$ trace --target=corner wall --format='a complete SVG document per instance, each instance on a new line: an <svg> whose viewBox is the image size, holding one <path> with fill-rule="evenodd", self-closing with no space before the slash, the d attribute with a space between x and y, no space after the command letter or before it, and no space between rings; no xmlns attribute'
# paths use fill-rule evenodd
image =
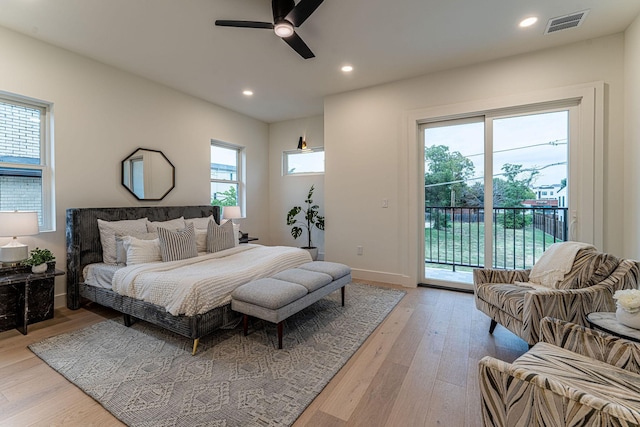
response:
<svg viewBox="0 0 640 427"><path fill-rule="evenodd" d="M327 97L325 101L325 139L327 170L325 181L326 216L328 225L325 234L327 259L346 263L352 267L355 277L371 280L382 280L412 286L417 284L418 271L412 271L407 258L416 249L408 246L416 239L408 225L408 207L412 195L407 192L411 180L420 177L408 177L406 171L410 161L402 153L409 153L403 117L408 111L507 96L598 81L605 82L605 143L604 176L596 178L604 181L604 250L623 256L622 201L623 173L619 165L623 163L624 63L624 39L622 33L561 47L432 74L412 79ZM389 208L382 208L382 199L389 199ZM357 255L356 246L363 246L363 255Z"/></svg>
<svg viewBox="0 0 640 427"><path fill-rule="evenodd" d="M67 208L166 205L205 205L210 203L210 140L215 139L246 147L247 219L242 220L242 226L254 234L265 237L260 242L268 243L269 222L264 212L268 212L268 125L261 122L109 66L0 27L0 90L43 100L54 103L55 128L54 132L56 231L22 239L27 245L50 248L56 257L58 268L66 269L65 217ZM139 147L161 150L176 167L176 186L161 202L138 202L121 184L121 161ZM65 305L66 277L56 278L56 306ZM7 239L0 239L0 245L4 245Z"/></svg>
<svg viewBox="0 0 640 427"><path fill-rule="evenodd" d="M635 20L625 32L625 117L624 172L624 203L623 207L624 217L623 223L624 233L624 251L627 256L636 260L640 260L640 135L640 15Z"/></svg>
<svg viewBox="0 0 640 427"><path fill-rule="evenodd" d="M270 227L269 241L274 245L297 246L306 246L304 235L295 240L291 235L291 227L286 225L286 214L294 206L303 204L311 185L315 188L313 197L314 203L318 205L320 214L324 215L325 210L324 195L324 174L318 174L294 176L283 176L282 170L283 166L282 159L283 152L296 149L299 137L305 134L307 143L310 148L324 146L324 125L323 116L315 116L306 118L286 121L271 124L269 128L269 163L270 167L269 176L269 196L271 208L269 221ZM325 233L314 229L312 233L312 241L319 251L319 259L323 259L325 252Z"/></svg>

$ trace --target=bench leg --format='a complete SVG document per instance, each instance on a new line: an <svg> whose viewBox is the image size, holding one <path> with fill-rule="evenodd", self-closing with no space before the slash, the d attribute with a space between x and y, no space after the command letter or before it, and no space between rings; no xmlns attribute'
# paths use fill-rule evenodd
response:
<svg viewBox="0 0 640 427"><path fill-rule="evenodd" d="M247 336L248 334L248 326L249 316L246 314L244 314L243 317L243 330L244 336Z"/></svg>
<svg viewBox="0 0 640 427"><path fill-rule="evenodd" d="M278 344L278 349L282 349L283 347L282 343L283 339L283 323L282 321L278 323L277 324Z"/></svg>
<svg viewBox="0 0 640 427"><path fill-rule="evenodd" d="M133 322L132 317L128 314L123 314L123 318L124 324L127 328L128 327L132 326Z"/></svg>
<svg viewBox="0 0 640 427"><path fill-rule="evenodd" d="M342 305L344 308L345 302L345 288L344 285L341 289L341 299Z"/></svg>

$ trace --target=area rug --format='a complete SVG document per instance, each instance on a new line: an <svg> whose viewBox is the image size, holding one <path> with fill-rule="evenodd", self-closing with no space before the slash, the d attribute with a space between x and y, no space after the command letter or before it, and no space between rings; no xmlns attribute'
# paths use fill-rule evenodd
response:
<svg viewBox="0 0 640 427"><path fill-rule="evenodd" d="M192 341L143 322L138 322L128 329L116 320L104 321L83 329L47 339L29 346L32 351L54 369L97 401L121 421L131 426L204 426L221 427L244 426L290 426L403 297L402 291L353 283L346 286L346 306L340 306L340 292L335 292L286 320L284 328L283 350L277 350L277 335L275 325L257 320L250 325L248 336L244 337L241 327L217 332L201 339L197 355L191 356Z"/></svg>

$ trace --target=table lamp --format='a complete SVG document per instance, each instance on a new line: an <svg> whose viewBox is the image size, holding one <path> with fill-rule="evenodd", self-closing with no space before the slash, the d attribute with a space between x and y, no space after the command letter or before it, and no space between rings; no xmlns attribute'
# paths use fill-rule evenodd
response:
<svg viewBox="0 0 640 427"><path fill-rule="evenodd" d="M234 226L234 229L244 237L244 233L239 230L239 225L232 220L242 218L242 215L240 206L224 206L223 211L222 218L231 221Z"/></svg>
<svg viewBox="0 0 640 427"><path fill-rule="evenodd" d="M0 262L5 266L13 266L28 258L29 255L28 246L18 241L17 236L37 235L39 231L37 211L4 211L0 213L0 237L13 237L10 242L0 248Z"/></svg>

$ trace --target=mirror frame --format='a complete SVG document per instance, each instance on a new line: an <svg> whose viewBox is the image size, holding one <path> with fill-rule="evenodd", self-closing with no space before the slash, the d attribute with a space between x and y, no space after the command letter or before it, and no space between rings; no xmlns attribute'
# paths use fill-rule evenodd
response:
<svg viewBox="0 0 640 427"><path fill-rule="evenodd" d="M121 183L136 199L146 201L160 201L175 188L175 167L171 161L166 157L162 151L158 150L151 149L139 147L121 161ZM171 186L158 198L142 197L144 198L139 197L127 184L125 180L126 173L125 172L126 163L132 159L140 151L155 153L159 153L166 162L171 168Z"/></svg>

